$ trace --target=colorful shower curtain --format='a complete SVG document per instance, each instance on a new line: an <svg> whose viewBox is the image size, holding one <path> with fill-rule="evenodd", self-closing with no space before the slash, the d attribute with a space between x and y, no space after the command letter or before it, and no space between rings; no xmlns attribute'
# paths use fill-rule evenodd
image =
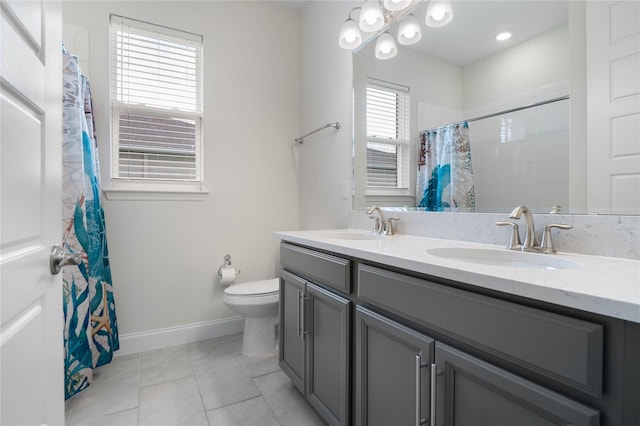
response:
<svg viewBox="0 0 640 426"><path fill-rule="evenodd" d="M422 207L429 211L459 211L466 212L475 211L475 194L470 146L468 134L468 122L425 131L420 133L421 149L417 181L418 207Z"/></svg>
<svg viewBox="0 0 640 426"><path fill-rule="evenodd" d="M63 247L66 252L81 253L83 261L77 266L67 266L63 268L63 288L65 375L65 399L70 397L91 384L93 377L93 368L110 362L114 351L119 348L118 334L105 230L104 214L101 203L100 177L89 81L81 75L78 60L63 48Z"/></svg>

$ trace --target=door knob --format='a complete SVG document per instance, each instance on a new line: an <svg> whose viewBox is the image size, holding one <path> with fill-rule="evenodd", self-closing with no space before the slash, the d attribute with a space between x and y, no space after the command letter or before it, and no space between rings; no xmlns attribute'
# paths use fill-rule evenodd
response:
<svg viewBox="0 0 640 426"><path fill-rule="evenodd" d="M81 253L71 253L63 252L62 248L55 244L52 248L50 256L50 269L52 274L54 275L58 274L63 266L68 265L79 265L82 260Z"/></svg>

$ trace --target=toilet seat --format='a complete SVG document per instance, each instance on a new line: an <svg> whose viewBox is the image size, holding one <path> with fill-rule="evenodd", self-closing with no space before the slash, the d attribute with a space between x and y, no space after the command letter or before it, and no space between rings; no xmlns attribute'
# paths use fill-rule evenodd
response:
<svg viewBox="0 0 640 426"><path fill-rule="evenodd" d="M263 280L244 283L231 285L224 290L225 295L237 297L256 297L277 295L279 292L279 278L275 278L268 280Z"/></svg>

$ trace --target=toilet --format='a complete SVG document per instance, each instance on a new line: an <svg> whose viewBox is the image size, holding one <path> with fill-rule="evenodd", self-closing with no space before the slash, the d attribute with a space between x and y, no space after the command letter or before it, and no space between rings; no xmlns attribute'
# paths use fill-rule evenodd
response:
<svg viewBox="0 0 640 426"><path fill-rule="evenodd" d="M277 351L276 344L276 333L275 329L278 322L279 278L273 279L256 281L230 285L225 288L223 300L226 305L237 313L245 316L245 323L243 335L241 353L247 356L264 356L273 354Z"/></svg>

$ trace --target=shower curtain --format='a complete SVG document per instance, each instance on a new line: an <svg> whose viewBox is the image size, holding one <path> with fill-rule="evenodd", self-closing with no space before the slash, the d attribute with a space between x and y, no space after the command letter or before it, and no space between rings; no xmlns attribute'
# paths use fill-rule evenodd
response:
<svg viewBox="0 0 640 426"><path fill-rule="evenodd" d="M418 207L422 207L429 211L475 211L475 194L470 146L468 134L468 122L425 131L420 133L421 149L417 180Z"/></svg>
<svg viewBox="0 0 640 426"><path fill-rule="evenodd" d="M68 265L63 268L63 291L65 378L65 400L90 385L93 378L93 368L110 362L114 351L119 348L118 331L106 239L104 215L101 202L100 177L89 81L81 74L77 57L71 56L63 46L63 219L63 247L66 252L81 253L83 261L77 266Z"/></svg>

